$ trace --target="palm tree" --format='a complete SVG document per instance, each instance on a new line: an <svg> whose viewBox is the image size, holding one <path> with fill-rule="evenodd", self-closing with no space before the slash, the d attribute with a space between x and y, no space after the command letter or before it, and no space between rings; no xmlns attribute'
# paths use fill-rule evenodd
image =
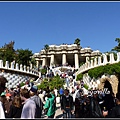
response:
<svg viewBox="0 0 120 120"><path fill-rule="evenodd" d="M48 56L47 55L49 51L49 46L50 45L46 44L45 43L44 48L46 55L47 58Z"/></svg>
<svg viewBox="0 0 120 120"><path fill-rule="evenodd" d="M118 45L114 47L111 51L115 51L120 52L120 38L116 38L115 41L118 42Z"/></svg>
<svg viewBox="0 0 120 120"><path fill-rule="evenodd" d="M80 41L81 41L78 37L76 40L75 38L74 44L78 44L76 45L80 46Z"/></svg>
<svg viewBox="0 0 120 120"><path fill-rule="evenodd" d="M45 46L44 44L44 49L46 53L47 54L49 50L49 45L47 43Z"/></svg>

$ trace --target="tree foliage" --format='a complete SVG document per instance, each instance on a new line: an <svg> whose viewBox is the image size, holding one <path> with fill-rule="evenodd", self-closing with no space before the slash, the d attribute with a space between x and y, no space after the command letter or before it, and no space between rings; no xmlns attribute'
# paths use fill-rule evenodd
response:
<svg viewBox="0 0 120 120"><path fill-rule="evenodd" d="M118 42L118 45L114 47L111 51L115 51L120 52L120 38L116 38L115 41Z"/></svg>
<svg viewBox="0 0 120 120"><path fill-rule="evenodd" d="M112 64L108 64L104 66L100 66L89 70L88 73L88 75L92 78L96 78L96 80L99 76L100 78L103 74L107 74L106 73L110 75L114 74L119 75L120 73L120 62L118 63Z"/></svg>
<svg viewBox="0 0 120 120"><path fill-rule="evenodd" d="M44 49L46 52L46 54L49 50L49 45L47 44L44 45Z"/></svg>
<svg viewBox="0 0 120 120"><path fill-rule="evenodd" d="M28 49L22 50L24 49L17 49L17 51L16 62L23 65L29 66L30 65L31 57L33 56L32 51L31 51Z"/></svg>
<svg viewBox="0 0 120 120"><path fill-rule="evenodd" d="M17 63L22 64L28 66L31 64L29 63L33 63L35 66L36 63L34 59L32 59L33 54L31 50L27 49L23 50L24 49L19 49L15 50L14 47L15 42L13 41L9 42L8 44L4 43L6 44L0 48L0 59L2 59L5 65L5 61L9 61L9 63L10 63L15 60Z"/></svg>
<svg viewBox="0 0 120 120"><path fill-rule="evenodd" d="M81 41L78 37L76 40L75 38L74 44L78 44L76 45L80 46L80 41Z"/></svg>
<svg viewBox="0 0 120 120"><path fill-rule="evenodd" d="M86 84L84 84L83 87L88 90L89 86Z"/></svg>
<svg viewBox="0 0 120 120"><path fill-rule="evenodd" d="M40 70L41 74L44 75L47 73L47 69L43 68L41 69Z"/></svg>
<svg viewBox="0 0 120 120"><path fill-rule="evenodd" d="M44 79L40 85L38 85L38 89L47 89L48 85L50 89L54 89L56 87L58 90L61 86L62 88L65 83L64 79L60 78L60 76L55 76L49 80L48 79Z"/></svg>
<svg viewBox="0 0 120 120"><path fill-rule="evenodd" d="M81 73L79 74L78 74L76 79L77 81L82 79L83 78L83 74Z"/></svg>
<svg viewBox="0 0 120 120"><path fill-rule="evenodd" d="M0 59L2 59L5 64L5 61L13 62L11 61L15 60L15 54L14 43L16 42L12 41L11 42L7 44L5 42L5 45L0 48Z"/></svg>

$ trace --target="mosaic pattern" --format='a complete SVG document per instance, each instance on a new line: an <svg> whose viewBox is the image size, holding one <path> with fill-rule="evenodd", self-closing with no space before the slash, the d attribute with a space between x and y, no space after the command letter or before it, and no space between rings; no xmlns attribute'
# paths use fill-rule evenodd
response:
<svg viewBox="0 0 120 120"><path fill-rule="evenodd" d="M20 75L17 73L15 74L3 72L0 72L0 75L4 76L8 81L8 83L6 83L6 87L9 88L15 87L22 82L24 82L28 80L33 79L34 81L34 78L27 75Z"/></svg>

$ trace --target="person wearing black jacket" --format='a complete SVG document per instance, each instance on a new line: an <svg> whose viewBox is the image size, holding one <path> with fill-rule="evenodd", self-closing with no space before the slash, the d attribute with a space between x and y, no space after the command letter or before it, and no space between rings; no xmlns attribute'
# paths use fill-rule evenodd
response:
<svg viewBox="0 0 120 120"><path fill-rule="evenodd" d="M117 105L114 107L113 108L111 111L111 114L108 115L107 118L120 118L120 92L116 94L116 101Z"/></svg>
<svg viewBox="0 0 120 120"><path fill-rule="evenodd" d="M93 96L91 97L90 104L90 117L93 118L103 118L103 115L98 101L98 95L97 91L94 90L93 92Z"/></svg>
<svg viewBox="0 0 120 120"><path fill-rule="evenodd" d="M65 89L64 91L64 95L62 96L61 103L61 109L63 113L63 118L72 118L73 106L73 98L70 94L69 96L69 90Z"/></svg>

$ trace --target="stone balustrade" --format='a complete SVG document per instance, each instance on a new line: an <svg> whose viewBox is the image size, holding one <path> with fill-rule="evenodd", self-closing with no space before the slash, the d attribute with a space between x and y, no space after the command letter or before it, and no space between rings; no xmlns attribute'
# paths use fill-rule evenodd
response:
<svg viewBox="0 0 120 120"><path fill-rule="evenodd" d="M96 67L101 66L108 64L112 64L117 63L120 61L120 52L118 52L117 55L117 59L116 61L113 53L110 53L109 56L109 61L107 55L106 54L102 54L102 56L98 56L96 57L92 60L88 61L80 67L76 73L76 76L79 74L89 70Z"/></svg>
<svg viewBox="0 0 120 120"><path fill-rule="evenodd" d="M7 61L6 62L4 66L3 61L4 60L0 60L0 75L4 76L8 81L6 84L6 87L9 88L15 87L19 84L23 82L27 82L26 81L31 79L36 80L39 76L39 72L33 69L32 68L32 63L29 68L29 66L23 66L22 64L20 65L14 61L10 63Z"/></svg>
<svg viewBox="0 0 120 120"><path fill-rule="evenodd" d="M39 72L33 69L32 68L32 64L29 68L29 66L23 66L22 64L20 65L17 63L13 62L12 61L10 65L8 61L7 60L4 67L3 62L3 60L0 60L0 69L8 70L17 72L29 74L37 76L39 76Z"/></svg>

